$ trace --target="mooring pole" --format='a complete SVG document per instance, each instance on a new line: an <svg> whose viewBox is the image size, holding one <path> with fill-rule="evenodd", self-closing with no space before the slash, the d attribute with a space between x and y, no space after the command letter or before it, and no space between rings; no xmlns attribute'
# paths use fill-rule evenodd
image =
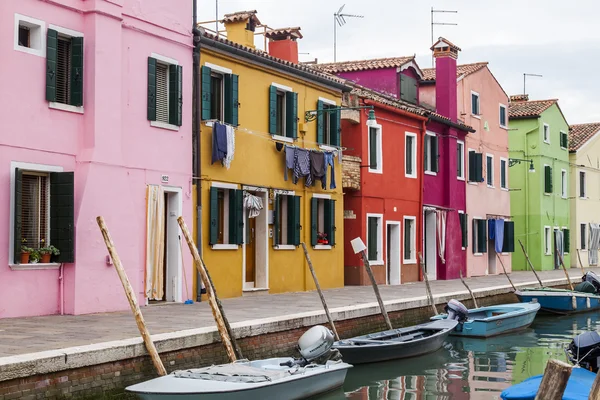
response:
<svg viewBox="0 0 600 400"><path fill-rule="evenodd" d="M423 258L421 252L419 252L419 261L420 267L425 283L426 287L426 291L429 299L430 305L434 313L434 315L438 315L438 311L435 305L435 304L432 293L424 266Z"/></svg>
<svg viewBox="0 0 600 400"><path fill-rule="evenodd" d="M544 286L535 269L531 262L529 257L520 239L518 240L524 254L528 263L531 268L532 271L536 277L541 287L543 288Z"/></svg>
<svg viewBox="0 0 600 400"><path fill-rule="evenodd" d="M509 281L515 292L517 290L511 279L508 274L506 270L502 260L499 254L497 253L496 252L497 257L500 261L501 265L505 275Z"/></svg>
<svg viewBox="0 0 600 400"><path fill-rule="evenodd" d="M534 400L561 400L562 398L572 371L572 366L562 361L554 359L550 359L547 364L538 390Z"/></svg>
<svg viewBox="0 0 600 400"><path fill-rule="evenodd" d="M463 278L462 274L462 270L460 270L459 273L460 279L463 284L467 289L473 301L475 308L479 308L475 297L473 293Z"/></svg>

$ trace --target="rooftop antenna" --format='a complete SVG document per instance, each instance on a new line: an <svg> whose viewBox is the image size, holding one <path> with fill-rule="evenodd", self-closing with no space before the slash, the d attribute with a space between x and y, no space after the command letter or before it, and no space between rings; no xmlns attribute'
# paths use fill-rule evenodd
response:
<svg viewBox="0 0 600 400"><path fill-rule="evenodd" d="M458 11L454 10L435 10L432 6L431 9L431 40L432 46L435 42L434 41L434 25L455 25L453 26L459 25L456 23L434 22L434 13L458 13ZM432 53L432 69L434 66L434 58Z"/></svg>
<svg viewBox="0 0 600 400"><path fill-rule="evenodd" d="M219 36L219 31L218 27L219 23L218 18L219 20L218 7L218 0L214 0L216 1L215 18L215 32L217 39Z"/></svg>
<svg viewBox="0 0 600 400"><path fill-rule="evenodd" d="M523 73L523 94L525 95L527 94L526 89L526 78L527 76L538 77L544 77L541 75L537 74Z"/></svg>
<svg viewBox="0 0 600 400"><path fill-rule="evenodd" d="M360 15L345 14L343 13L342 12L345 6L345 4L340 7L340 9L335 13L334 14L334 62L336 62L337 29L337 25L338 23L341 27L342 26L346 23L345 18L345 17L352 18L364 18L364 16Z"/></svg>

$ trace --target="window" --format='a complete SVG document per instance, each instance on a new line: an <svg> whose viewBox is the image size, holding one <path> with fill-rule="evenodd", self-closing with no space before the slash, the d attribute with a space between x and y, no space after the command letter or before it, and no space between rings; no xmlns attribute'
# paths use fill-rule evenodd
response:
<svg viewBox="0 0 600 400"><path fill-rule="evenodd" d="M70 172L48 172L14 168L14 195L13 202L14 206L13 225L13 259L15 264L21 264L22 246L35 249L52 245L59 250L60 254L54 256L54 262L69 263L74 262L74 222L73 218L74 208L74 174ZM30 255L29 262L37 260Z"/></svg>
<svg viewBox="0 0 600 400"><path fill-rule="evenodd" d="M18 14L15 14L14 29L14 49L18 51L42 57L45 57L45 39L44 32L46 31L44 22L33 18Z"/></svg>
<svg viewBox="0 0 600 400"><path fill-rule="evenodd" d="M483 169L482 162L482 153L478 153L473 150L469 150L469 182L483 182L482 169Z"/></svg>
<svg viewBox="0 0 600 400"><path fill-rule="evenodd" d="M367 214L367 249L368 259L372 264L379 265L383 265L382 228L383 226L382 215L378 214Z"/></svg>
<svg viewBox="0 0 600 400"><path fill-rule="evenodd" d="M504 220L504 234L502 250L503 253L514 252L515 250L515 245L514 222Z"/></svg>
<svg viewBox="0 0 600 400"><path fill-rule="evenodd" d="M319 100L317 103L317 143L325 145L340 146L341 142L340 134L341 132L341 113L338 106L333 102Z"/></svg>
<svg viewBox="0 0 600 400"><path fill-rule="evenodd" d="M221 245L234 245L230 248L237 248L238 245L243 243L243 230L244 226L243 217L243 191L232 188L226 184L222 187L213 185L210 189L210 233L209 244L215 249L228 247L221 247Z"/></svg>
<svg viewBox="0 0 600 400"><path fill-rule="evenodd" d="M336 223L335 200L331 200L330 198L313 196L311 200L311 243L313 247L318 246L328 246L325 248L330 248L330 246L334 246L336 242L335 234L336 232Z"/></svg>
<svg viewBox="0 0 600 400"><path fill-rule="evenodd" d="M586 250L586 232L587 224L583 223L581 224L580 225L580 249L582 250Z"/></svg>
<svg viewBox="0 0 600 400"><path fill-rule="evenodd" d="M457 178L461 180L465 180L464 171L464 142L461 141L457 141Z"/></svg>
<svg viewBox="0 0 600 400"><path fill-rule="evenodd" d="M499 106L499 123L500 127L505 128L507 128L507 118L506 120L507 112L507 108L505 105L501 104Z"/></svg>
<svg viewBox="0 0 600 400"><path fill-rule="evenodd" d="M481 115L480 114L480 97L478 93L473 91L471 93L471 111L472 115L477 116Z"/></svg>
<svg viewBox="0 0 600 400"><path fill-rule="evenodd" d="M579 171L579 197L583 199L587 198L586 177L586 172L584 171Z"/></svg>
<svg viewBox="0 0 600 400"><path fill-rule="evenodd" d="M543 126L543 140L544 142L549 144L550 142L550 128L548 124L544 123Z"/></svg>
<svg viewBox="0 0 600 400"><path fill-rule="evenodd" d="M297 93L294 93L291 88L282 85L272 84L269 90L269 97L270 101L269 112L269 134L276 135L293 139L297 139L297 128L298 124L297 109Z"/></svg>
<svg viewBox="0 0 600 400"><path fill-rule="evenodd" d="M405 140L405 176L411 178L416 178L416 153L417 149L416 140L416 135L411 133L406 133Z"/></svg>
<svg viewBox="0 0 600 400"><path fill-rule="evenodd" d="M494 179L493 160L493 156L491 155L486 155L486 174L487 186L490 187L494 187Z"/></svg>
<svg viewBox="0 0 600 400"><path fill-rule="evenodd" d="M168 128L176 130L178 126L182 126L182 67L177 64L177 61L154 53L148 59L148 102L147 119L151 121L151 125L164 128Z"/></svg>
<svg viewBox="0 0 600 400"><path fill-rule="evenodd" d="M546 165L544 167L545 172L544 193L549 194L553 192L553 184L552 169L550 166Z"/></svg>
<svg viewBox="0 0 600 400"><path fill-rule="evenodd" d="M424 163L425 168L425 172L431 174L435 175L439 170L438 161L439 157L438 152L438 138L435 134L427 132L425 136Z"/></svg>
<svg viewBox="0 0 600 400"><path fill-rule="evenodd" d="M46 53L46 99L52 107L74 111L82 111L66 108L63 106L56 106L57 104L78 107L83 106L83 75L84 71L83 54L83 35L79 36L74 36L62 32L66 31L51 28L47 30Z"/></svg>
<svg viewBox="0 0 600 400"><path fill-rule="evenodd" d="M372 172L382 173L382 129L380 125L370 126L369 129L368 153L369 155L369 171Z"/></svg>
<svg viewBox="0 0 600 400"><path fill-rule="evenodd" d="M284 123L285 117L285 92L281 91L276 91L276 134L281 136L285 136L285 127Z"/></svg>
<svg viewBox="0 0 600 400"><path fill-rule="evenodd" d="M274 229L273 242L274 246L283 245L291 245L298 246L300 243L300 231L301 227L300 222L300 196L277 194L275 198L274 211Z"/></svg>
<svg viewBox="0 0 600 400"><path fill-rule="evenodd" d="M570 251L570 230L565 227L562 228L562 229L564 241L564 251L565 253L569 253Z"/></svg>
<svg viewBox="0 0 600 400"><path fill-rule="evenodd" d="M399 72L400 76L400 99L414 104L418 104L418 81L412 77Z"/></svg>
<svg viewBox="0 0 600 400"><path fill-rule="evenodd" d="M562 131L560 133L560 147L563 149L568 149L568 134Z"/></svg>
<svg viewBox="0 0 600 400"><path fill-rule="evenodd" d="M468 247L468 215L463 212L465 211L459 211L458 213L460 226L461 228L461 245L464 250Z"/></svg>
<svg viewBox="0 0 600 400"><path fill-rule="evenodd" d="M239 126L239 76L235 74L229 69L208 63L204 64L201 69L201 120L214 120L224 122L234 126Z"/></svg>
<svg viewBox="0 0 600 400"><path fill-rule="evenodd" d="M30 32L30 28L27 26L23 25L19 25L18 28L18 45L23 47L30 48L31 46Z"/></svg>
<svg viewBox="0 0 600 400"><path fill-rule="evenodd" d="M551 228L545 225L544 230L544 243L545 255L549 255L552 254L552 249L551 245L552 241L551 232Z"/></svg>
<svg viewBox="0 0 600 400"><path fill-rule="evenodd" d="M487 252L487 220L483 219L473 218L473 236L472 240L473 244L473 254L481 254Z"/></svg>
<svg viewBox="0 0 600 400"><path fill-rule="evenodd" d="M404 263L416 263L416 217L406 216L404 219Z"/></svg>
<svg viewBox="0 0 600 400"><path fill-rule="evenodd" d="M507 160L501 158L500 163L500 178L501 182L500 182L502 190L503 189L507 189Z"/></svg>
<svg viewBox="0 0 600 400"><path fill-rule="evenodd" d="M562 198L567 198L567 171L563 169L561 171L561 194Z"/></svg>

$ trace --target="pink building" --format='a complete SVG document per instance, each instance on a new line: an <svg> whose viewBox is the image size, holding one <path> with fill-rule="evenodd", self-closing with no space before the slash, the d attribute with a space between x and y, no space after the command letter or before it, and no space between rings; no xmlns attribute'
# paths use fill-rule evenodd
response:
<svg viewBox="0 0 600 400"><path fill-rule="evenodd" d="M0 58L4 60L1 77L0 116L4 122L0 144L0 214L0 318L64 313L78 314L128 309L128 305L119 280L110 260L95 219L100 215L104 217L140 303L147 304L149 300L182 301L185 293L182 264L186 267L190 294L193 277L189 252L179 250L179 229L175 218L181 214L192 225L191 175L192 171L191 137L192 5L191 1L137 0L3 0L0 15ZM61 253L48 260L37 259L39 248L54 245ZM35 250L23 255L23 245Z"/></svg>

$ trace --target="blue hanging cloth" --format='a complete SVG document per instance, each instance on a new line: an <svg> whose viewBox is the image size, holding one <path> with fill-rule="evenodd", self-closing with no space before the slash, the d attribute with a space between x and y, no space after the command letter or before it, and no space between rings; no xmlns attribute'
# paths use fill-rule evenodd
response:
<svg viewBox="0 0 600 400"><path fill-rule="evenodd" d="M502 253L504 237L504 228L505 222L503 219L499 219L495 221L495 247L496 253Z"/></svg>
<svg viewBox="0 0 600 400"><path fill-rule="evenodd" d="M495 224L496 220L494 219L488 219L488 237L490 240L494 240L495 236Z"/></svg>

